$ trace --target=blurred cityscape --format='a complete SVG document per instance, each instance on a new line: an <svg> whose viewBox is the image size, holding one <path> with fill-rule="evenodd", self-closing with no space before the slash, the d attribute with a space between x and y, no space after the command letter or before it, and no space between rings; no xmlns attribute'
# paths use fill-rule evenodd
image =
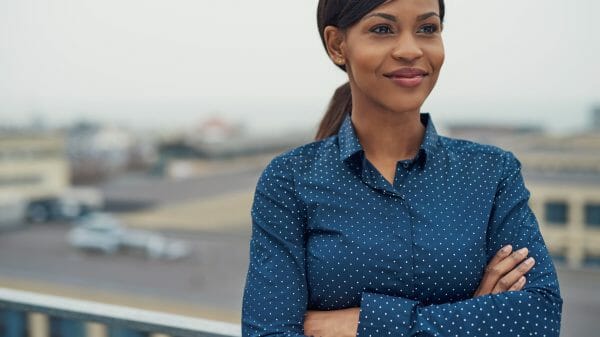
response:
<svg viewBox="0 0 600 337"><path fill-rule="evenodd" d="M164 130L155 133L138 131L86 121L61 128L47 128L38 119L26 127L0 127L0 287L12 288L239 323L241 300L247 266L250 229L250 209L255 185L261 171L273 156L288 149L311 141L315 130L301 130L294 134L248 134L243 124L214 116L184 130ZM576 133L555 135L533 126L450 124L443 128L447 135L495 145L514 152L522 163L526 183L532 194L531 206L538 218L545 240L558 268L565 303L563 329L564 336L595 336L595 321L600 313L600 111L600 106L591 109L589 128ZM107 333L98 327L94 336L103 336Z"/></svg>

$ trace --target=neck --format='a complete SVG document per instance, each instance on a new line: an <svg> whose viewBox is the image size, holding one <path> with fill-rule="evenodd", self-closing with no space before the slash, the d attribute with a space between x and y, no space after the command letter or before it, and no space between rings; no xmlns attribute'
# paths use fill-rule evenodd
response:
<svg viewBox="0 0 600 337"><path fill-rule="evenodd" d="M401 160L411 159L415 157L421 145L425 132L425 128L420 120L420 114L419 110L402 112L371 109L369 111L357 109L352 109L352 121L358 137L367 157L371 159L387 162L395 162Z"/></svg>

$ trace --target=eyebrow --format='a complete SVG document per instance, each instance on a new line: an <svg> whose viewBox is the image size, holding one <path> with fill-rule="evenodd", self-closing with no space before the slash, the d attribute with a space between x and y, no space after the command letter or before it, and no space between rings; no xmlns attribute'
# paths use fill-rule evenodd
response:
<svg viewBox="0 0 600 337"><path fill-rule="evenodd" d="M397 18L393 15L389 14L376 12L368 15L363 19L365 19L376 16L381 17L390 21L397 22ZM434 16L438 16L439 18L439 14L435 12L427 12L429 13L422 14L418 16L417 17L417 21L421 21L425 20L430 17Z"/></svg>

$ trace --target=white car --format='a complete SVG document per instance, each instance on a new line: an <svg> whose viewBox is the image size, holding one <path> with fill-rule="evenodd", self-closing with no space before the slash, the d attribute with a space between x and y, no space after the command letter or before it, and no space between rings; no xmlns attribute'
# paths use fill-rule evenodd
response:
<svg viewBox="0 0 600 337"><path fill-rule="evenodd" d="M120 222L114 217L108 214L102 213L93 213L81 219L73 229L68 233L68 241L72 246L83 249L98 250L108 254L114 253L118 251L126 233Z"/></svg>
<svg viewBox="0 0 600 337"><path fill-rule="evenodd" d="M135 249L136 248L144 250L147 256L151 258L161 258L173 260L179 259L188 256L190 253L190 246L184 242L177 240L169 239L160 234L148 231L140 230L128 230L126 234L123 238L122 245L127 248Z"/></svg>
<svg viewBox="0 0 600 337"><path fill-rule="evenodd" d="M143 250L148 257L153 258L162 258L172 260L183 258L189 255L191 251L189 245L184 242L177 240L169 239L160 234L148 231L127 229L123 226L118 219L107 213L94 213L81 219L76 226L68 233L68 241L72 246L83 249L98 250L110 254L117 252L120 248L137 249Z"/></svg>

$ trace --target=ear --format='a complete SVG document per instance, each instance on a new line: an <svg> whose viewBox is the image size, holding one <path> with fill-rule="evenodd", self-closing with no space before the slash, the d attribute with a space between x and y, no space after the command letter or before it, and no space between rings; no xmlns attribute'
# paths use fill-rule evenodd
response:
<svg viewBox="0 0 600 337"><path fill-rule="evenodd" d="M328 54L335 64L341 66L345 65L346 61L344 51L344 32L337 27L333 26L327 26L324 30L324 39Z"/></svg>

